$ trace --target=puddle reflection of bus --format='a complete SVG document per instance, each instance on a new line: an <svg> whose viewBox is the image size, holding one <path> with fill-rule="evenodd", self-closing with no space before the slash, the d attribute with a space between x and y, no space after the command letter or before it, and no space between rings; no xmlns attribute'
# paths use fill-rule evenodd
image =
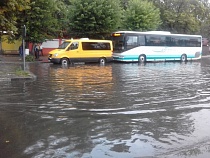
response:
<svg viewBox="0 0 210 158"><path fill-rule="evenodd" d="M53 86L51 87L56 91L69 93L77 95L91 95L100 96L104 94L110 93L112 90L112 85L113 87L112 80L112 66L110 65L103 66L95 65L77 65L72 67L64 68L52 66L50 72L54 79L55 80L51 81Z"/></svg>
<svg viewBox="0 0 210 158"><path fill-rule="evenodd" d="M123 81L128 81L132 80L133 82L138 80L141 81L141 82L138 83L142 83L142 81L142 80L147 79L153 81L155 80L155 78L159 80L159 79L163 78L164 81L169 76L168 80L172 80L178 76L182 76L180 77L187 76L194 77L195 79L197 78L199 79L201 72L202 74L201 67L201 62L185 62L187 63L179 62L148 62L144 64L133 63L127 64L119 64L115 66L113 66L113 75L113 79L117 78L118 80L116 83L120 82L120 79L123 79Z"/></svg>

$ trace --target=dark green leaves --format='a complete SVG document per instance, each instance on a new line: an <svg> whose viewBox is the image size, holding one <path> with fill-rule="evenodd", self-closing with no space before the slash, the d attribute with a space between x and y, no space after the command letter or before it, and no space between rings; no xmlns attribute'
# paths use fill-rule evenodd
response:
<svg viewBox="0 0 210 158"><path fill-rule="evenodd" d="M160 15L159 9L154 6L153 3L145 1L134 0L130 0L128 3L127 9L125 11L125 17L123 23L124 28L128 30L149 31L147 30L156 30L159 26L161 24Z"/></svg>

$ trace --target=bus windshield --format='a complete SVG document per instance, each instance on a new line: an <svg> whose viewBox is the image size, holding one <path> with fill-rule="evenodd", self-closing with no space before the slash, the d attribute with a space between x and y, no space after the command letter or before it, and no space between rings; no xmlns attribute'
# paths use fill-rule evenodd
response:
<svg viewBox="0 0 210 158"><path fill-rule="evenodd" d="M71 43L66 41L62 43L58 48L59 49L64 49Z"/></svg>
<svg viewBox="0 0 210 158"><path fill-rule="evenodd" d="M124 35L116 36L112 35L112 38L111 36L113 43L113 48L114 52L119 53L121 53L124 49Z"/></svg>

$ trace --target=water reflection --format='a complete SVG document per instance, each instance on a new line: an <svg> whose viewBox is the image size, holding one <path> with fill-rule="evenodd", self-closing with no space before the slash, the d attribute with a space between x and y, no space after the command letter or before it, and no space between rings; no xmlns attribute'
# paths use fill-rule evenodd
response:
<svg viewBox="0 0 210 158"><path fill-rule="evenodd" d="M208 131L210 131L209 114L209 98L210 94L209 87L210 72L208 63L208 59L200 62L188 62L183 64L178 62L158 63L148 63L144 65L132 64L124 64L112 63L101 66L96 64L76 65L66 67L46 63L36 64L30 64L30 71L37 75L37 80L34 82L16 83L0 83L2 87L0 101L0 122L2 126L0 130L0 140L3 140L0 146L1 153L5 157L32 157L36 158L57 157L98 157L102 158L111 157L168 157L172 156L181 157L185 154L188 156L194 155L198 156L207 151L203 149L191 150L191 148L201 145L209 141Z"/></svg>

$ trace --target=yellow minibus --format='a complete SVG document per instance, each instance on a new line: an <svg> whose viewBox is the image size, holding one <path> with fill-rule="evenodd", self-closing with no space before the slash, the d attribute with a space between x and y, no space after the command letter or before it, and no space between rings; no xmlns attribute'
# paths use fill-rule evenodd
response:
<svg viewBox="0 0 210 158"><path fill-rule="evenodd" d="M66 40L56 49L49 52L48 60L53 63L68 64L76 62L99 62L100 64L104 64L112 60L113 47L112 42L111 40L95 40L86 38L82 38L80 39L76 39Z"/></svg>

